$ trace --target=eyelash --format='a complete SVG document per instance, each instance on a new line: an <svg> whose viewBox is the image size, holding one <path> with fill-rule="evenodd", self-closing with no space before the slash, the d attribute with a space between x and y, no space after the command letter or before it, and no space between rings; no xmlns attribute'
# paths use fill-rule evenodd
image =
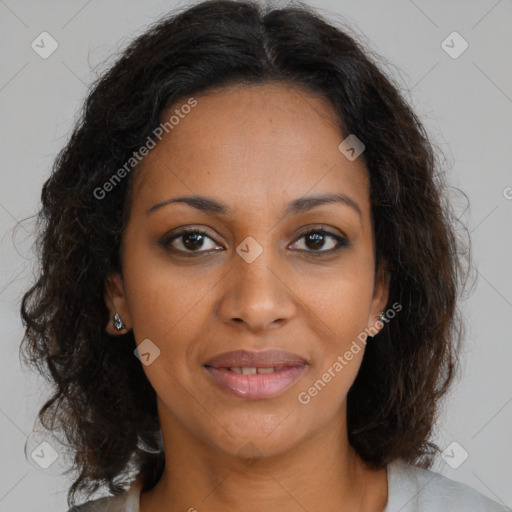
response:
<svg viewBox="0 0 512 512"><path fill-rule="evenodd" d="M332 249L314 251L316 250L298 250L303 252L310 253L315 257L320 257L327 254L331 255L336 252L349 245L348 239L346 237L337 235L331 232L321 228L310 228L299 236L294 243L314 233L319 234L326 235L336 240L338 246ZM206 237L213 241L207 232L198 228L196 229L187 229L174 234L170 237L165 237L159 242L161 246L170 251L180 253L186 257L194 257L197 255L215 251L216 249L211 250L185 251L170 247L170 244L177 239L192 234L198 234Z"/></svg>

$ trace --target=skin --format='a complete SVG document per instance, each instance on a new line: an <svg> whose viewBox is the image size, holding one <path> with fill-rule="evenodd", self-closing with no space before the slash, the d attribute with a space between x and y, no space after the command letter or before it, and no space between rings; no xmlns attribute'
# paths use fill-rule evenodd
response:
<svg viewBox="0 0 512 512"><path fill-rule="evenodd" d="M299 403L298 394L307 390L342 356L365 328L373 327L388 298L388 278L382 270L375 274L375 251L370 209L368 173L361 159L350 161L337 149L343 137L330 103L297 87L281 84L224 87L196 97L199 102L145 158L135 176L133 202L122 245L123 276L113 273L106 281L106 300L112 317L117 310L128 330L132 328L138 344L148 338L160 349L160 356L143 369L156 392L167 466L157 486L141 495L141 512L187 511L193 507L201 512L226 510L299 512L382 511L387 502L387 469L369 470L348 443L346 424L346 396L362 362L363 349L306 405ZM262 400L245 400L225 392L212 381L202 364L218 353L239 349L258 350L270 348L286 350L304 357L310 364L297 382L278 397ZM361 213L344 203L328 203L294 215L283 216L285 206L295 198L334 192L344 194L357 203ZM147 214L148 208L167 199L194 194L207 196L227 204L234 215L218 216L202 212L184 203L172 203ZM209 233L202 243L186 237L175 239L166 249L158 241L185 228L202 228ZM235 249L250 235L264 250L251 264L242 259ZM339 243L328 235L321 244L302 235L311 226L348 239L348 245L328 254ZM257 455L249 464L240 457L250 445ZM106 329L110 334L119 335L110 322ZM193 253L192 257L180 256L179 250Z"/></svg>

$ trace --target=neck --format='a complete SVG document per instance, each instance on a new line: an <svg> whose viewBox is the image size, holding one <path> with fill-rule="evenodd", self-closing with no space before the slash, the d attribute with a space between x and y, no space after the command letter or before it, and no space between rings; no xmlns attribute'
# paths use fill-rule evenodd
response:
<svg viewBox="0 0 512 512"><path fill-rule="evenodd" d="M253 445L247 444L242 457L224 452L206 443L193 434L172 415L160 414L166 459L165 468L159 481L154 488L141 494L140 501L140 512L172 512L179 510L210 512L225 510L256 512L263 510L279 510L283 512L297 512L307 510L381 512L387 503L387 469L373 470L367 467L349 444L343 417L336 418L330 428L323 430L287 452L264 457Z"/></svg>

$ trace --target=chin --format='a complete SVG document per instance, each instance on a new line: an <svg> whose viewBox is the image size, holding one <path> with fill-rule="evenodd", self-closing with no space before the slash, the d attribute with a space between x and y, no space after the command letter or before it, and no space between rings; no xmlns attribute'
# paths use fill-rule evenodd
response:
<svg viewBox="0 0 512 512"><path fill-rule="evenodd" d="M215 433L215 438L211 437L212 432L209 433L210 442L231 456L254 458L279 456L291 449L307 437L307 427L295 415L284 410L280 414L264 413L249 413L241 417L239 412L231 419L229 415L223 416L223 421L219 422L225 428L219 428Z"/></svg>

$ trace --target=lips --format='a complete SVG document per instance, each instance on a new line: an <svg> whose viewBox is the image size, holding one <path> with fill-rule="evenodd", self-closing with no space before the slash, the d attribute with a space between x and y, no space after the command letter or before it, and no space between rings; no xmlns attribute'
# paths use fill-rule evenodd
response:
<svg viewBox="0 0 512 512"><path fill-rule="evenodd" d="M244 350L237 350L239 351L227 352L218 355L207 361L205 365L210 367L217 368L270 368L299 366L308 363L305 359L295 354L289 352L278 350L270 350L259 352L252 352Z"/></svg>
<svg viewBox="0 0 512 512"><path fill-rule="evenodd" d="M231 394L245 399L258 400L271 398L280 394L293 385L304 372L308 364L305 359L295 354L279 350L269 350L262 352L251 352L242 350L220 354L209 360L204 366L207 372L219 387Z"/></svg>

